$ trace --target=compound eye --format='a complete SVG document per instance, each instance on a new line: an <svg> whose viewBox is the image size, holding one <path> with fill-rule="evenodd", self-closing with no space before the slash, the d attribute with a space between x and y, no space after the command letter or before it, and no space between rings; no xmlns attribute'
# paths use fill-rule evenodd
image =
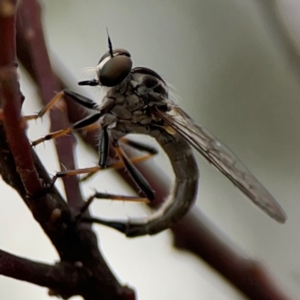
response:
<svg viewBox="0 0 300 300"><path fill-rule="evenodd" d="M132 61L130 57L129 57L125 54L116 54L117 56L112 57L107 60L100 69L97 70L98 77L99 81L103 86L112 87L117 85L121 83L129 74L132 68ZM102 60L109 57L107 56L103 56ZM118 50L116 48L116 50L114 52Z"/></svg>

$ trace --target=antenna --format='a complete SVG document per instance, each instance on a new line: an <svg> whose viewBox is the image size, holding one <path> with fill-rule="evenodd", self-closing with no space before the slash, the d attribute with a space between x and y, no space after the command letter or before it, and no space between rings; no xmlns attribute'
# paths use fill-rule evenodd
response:
<svg viewBox="0 0 300 300"><path fill-rule="evenodd" d="M113 49L111 40L109 34L107 26L106 28L108 39L108 44L110 56L113 57Z"/></svg>

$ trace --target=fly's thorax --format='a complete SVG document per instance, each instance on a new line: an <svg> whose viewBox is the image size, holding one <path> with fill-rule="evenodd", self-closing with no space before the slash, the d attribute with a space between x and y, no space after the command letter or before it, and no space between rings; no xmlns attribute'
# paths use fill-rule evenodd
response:
<svg viewBox="0 0 300 300"><path fill-rule="evenodd" d="M116 91L113 93L111 93L105 98L110 99L111 104L107 112L115 116L120 120L126 120L131 121L135 123L139 122L146 123L142 121L145 117L149 118L145 109L147 106L144 99L134 93L127 95L121 94L120 91ZM151 121L150 120L145 122L148 123ZM108 102L110 101L105 101Z"/></svg>
<svg viewBox="0 0 300 300"><path fill-rule="evenodd" d="M161 127L162 121L153 114L153 106L161 107L161 105L165 105L168 94L167 87L163 80L157 77L153 76L154 72L148 69L143 73L144 68L139 68L140 72L134 72L123 82L119 85L108 90L106 97L110 99L112 104L106 112L114 117L106 119L115 121L111 125L109 129L113 138L120 138L120 137L130 133L144 134L149 135L155 138L158 138L163 130Z"/></svg>
<svg viewBox="0 0 300 300"><path fill-rule="evenodd" d="M151 114L149 110L148 97L147 93L143 92L141 95L137 92L139 88L142 83L142 76L138 76L135 73L134 76L130 76L130 80L127 80L121 84L117 87L111 88L108 92L106 97L113 99L113 104L110 109L110 113L116 116L121 122L125 120L131 121L132 123L137 124L145 125L151 123Z"/></svg>

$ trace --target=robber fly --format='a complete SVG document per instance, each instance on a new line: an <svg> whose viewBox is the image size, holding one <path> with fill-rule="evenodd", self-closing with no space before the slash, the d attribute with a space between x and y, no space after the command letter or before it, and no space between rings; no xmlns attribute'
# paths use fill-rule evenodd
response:
<svg viewBox="0 0 300 300"><path fill-rule="evenodd" d="M63 91L57 98L63 94L70 97L83 106L95 111L90 116L74 124L69 128L50 134L32 143L35 145L43 141L63 135L74 129L80 129L95 123L99 124L99 165L92 168L57 173L56 177L67 176L96 171L107 166L107 162L109 147L113 146L120 159L124 164L135 181L150 201L154 199L155 195L148 183L138 171L119 146L119 142L128 134L145 134L154 138L169 157L175 176L174 187L168 198L159 209L147 218L124 221L114 221L92 218L95 222L115 228L130 237L155 234L168 228L181 219L193 204L197 193L199 175L196 161L193 154L192 147L200 153L236 186L255 204L271 217L279 222L284 223L286 219L285 213L273 197L228 148L202 127L194 122L186 113L169 98L167 85L163 78L154 71L143 67L132 68L131 54L125 49L113 49L111 41L108 36L109 51L103 55L95 69L97 79L82 81L78 85L106 87L106 93L100 105L83 96L68 90ZM103 197L102 193L96 193L89 200Z"/></svg>

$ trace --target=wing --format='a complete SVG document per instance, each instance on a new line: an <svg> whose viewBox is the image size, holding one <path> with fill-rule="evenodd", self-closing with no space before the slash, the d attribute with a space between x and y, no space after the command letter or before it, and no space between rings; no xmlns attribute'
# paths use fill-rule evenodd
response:
<svg viewBox="0 0 300 300"><path fill-rule="evenodd" d="M231 181L246 195L251 199L251 201L259 207L270 216L279 222L284 223L286 219L285 213L275 199L244 165L240 161L232 151L231 151L206 130L202 127L194 122L184 111L175 105L168 111L159 110L156 106L154 113L162 119L190 144Z"/></svg>

